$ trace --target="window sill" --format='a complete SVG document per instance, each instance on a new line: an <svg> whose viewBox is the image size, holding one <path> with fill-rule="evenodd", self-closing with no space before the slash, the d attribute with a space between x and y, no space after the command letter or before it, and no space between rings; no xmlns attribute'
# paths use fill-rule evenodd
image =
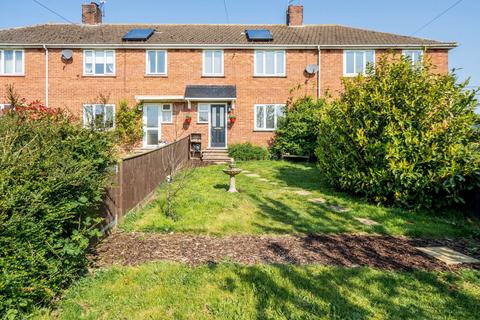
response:
<svg viewBox="0 0 480 320"><path fill-rule="evenodd" d="M208 124L210 122L196 122L197 124L202 125Z"/></svg>
<svg viewBox="0 0 480 320"><path fill-rule="evenodd" d="M274 132L277 130L275 129L255 129L252 131L257 132Z"/></svg>
<svg viewBox="0 0 480 320"><path fill-rule="evenodd" d="M287 75L254 75L253 78L287 78Z"/></svg>
<svg viewBox="0 0 480 320"><path fill-rule="evenodd" d="M201 77L204 78L225 78L225 75L205 75L203 73Z"/></svg>
<svg viewBox="0 0 480 320"><path fill-rule="evenodd" d="M166 124L164 125L170 125L174 123L172 122L161 122L162 125Z"/></svg>
<svg viewBox="0 0 480 320"><path fill-rule="evenodd" d="M0 77L25 77L25 74L0 74Z"/></svg>
<svg viewBox="0 0 480 320"><path fill-rule="evenodd" d="M86 78L116 78L116 75L97 75L83 74L83 77Z"/></svg>
<svg viewBox="0 0 480 320"><path fill-rule="evenodd" d="M168 75L166 74L145 74L145 78L168 78Z"/></svg>

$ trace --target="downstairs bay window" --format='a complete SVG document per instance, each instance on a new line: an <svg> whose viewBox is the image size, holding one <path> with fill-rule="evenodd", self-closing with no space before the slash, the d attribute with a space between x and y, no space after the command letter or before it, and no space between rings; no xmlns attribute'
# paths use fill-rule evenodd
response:
<svg viewBox="0 0 480 320"><path fill-rule="evenodd" d="M285 105L281 104L258 104L260 105L255 105L254 110L254 129L257 131L273 131L277 129L278 121L284 114Z"/></svg>

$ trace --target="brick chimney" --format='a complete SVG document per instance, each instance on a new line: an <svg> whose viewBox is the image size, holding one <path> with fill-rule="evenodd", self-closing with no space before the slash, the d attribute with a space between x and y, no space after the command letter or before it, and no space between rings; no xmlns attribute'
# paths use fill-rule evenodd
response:
<svg viewBox="0 0 480 320"><path fill-rule="evenodd" d="M91 25L100 24L102 23L102 12L100 7L97 3L92 1L90 4L86 3L82 4L82 23Z"/></svg>
<svg viewBox="0 0 480 320"><path fill-rule="evenodd" d="M303 6L301 5L290 5L288 6L287 17L287 25L290 26L303 26Z"/></svg>

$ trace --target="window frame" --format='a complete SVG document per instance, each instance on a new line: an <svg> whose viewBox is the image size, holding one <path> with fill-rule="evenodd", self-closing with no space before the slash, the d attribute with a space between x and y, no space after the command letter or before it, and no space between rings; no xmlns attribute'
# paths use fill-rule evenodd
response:
<svg viewBox="0 0 480 320"><path fill-rule="evenodd" d="M101 128L97 128L93 126L94 131L95 130L105 130L107 131L115 129L116 125L116 111L115 104L111 104L91 103L92 104L87 103L83 105L83 110L82 108L83 116L83 127L85 128L89 128L87 121L86 110L85 108L89 106L96 108L98 106L108 107L112 107L113 108L112 117L112 127L106 128L107 127ZM95 120L96 114L94 109L92 109L94 117L93 121L95 125Z"/></svg>
<svg viewBox="0 0 480 320"><path fill-rule="evenodd" d="M343 53L343 76L346 77L355 77L361 74L362 75L366 75L367 67L367 63L366 56L367 52L372 52L373 54L373 67L377 66L376 65L376 50L372 49L358 49L353 50L344 50ZM356 53L357 53L362 51L364 60L363 67L363 72L357 72L356 67ZM348 73L347 70L347 57L348 53L354 53L354 59L353 64L355 69L353 73Z"/></svg>
<svg viewBox="0 0 480 320"><path fill-rule="evenodd" d="M258 49L254 50L254 76L257 77L285 77L287 76L287 72L286 68L287 64L287 51L284 49L271 49L273 50L265 49ZM267 74L266 71L266 52L274 52L274 70L275 70L273 74ZM283 53L283 73L278 73L277 70L278 65L277 62L277 53L280 53L279 52ZM263 53L263 73L258 72L257 67L257 53Z"/></svg>
<svg viewBox="0 0 480 320"><path fill-rule="evenodd" d="M2 111L7 110L11 108L11 104L7 103L0 103L0 111Z"/></svg>
<svg viewBox="0 0 480 320"><path fill-rule="evenodd" d="M114 49L84 49L83 52L83 76L90 77L115 77L116 75L116 50ZM95 71L95 67L96 63L95 61L96 57L95 53L98 51L103 51L104 53L104 73L98 75ZM92 54L93 59L92 66L92 73L87 73L86 70L86 53L90 51ZM106 73L107 67L106 68L107 62L107 52L112 52L113 54L113 72L111 73Z"/></svg>
<svg viewBox="0 0 480 320"><path fill-rule="evenodd" d="M224 77L224 50L222 49L204 49L202 53L202 76L205 77ZM215 62L214 58L215 58L214 52L221 52L221 72L219 73L206 73L206 54L207 52L211 52L213 53L212 60L212 71L214 71Z"/></svg>
<svg viewBox="0 0 480 320"><path fill-rule="evenodd" d="M418 65L419 65L423 64L424 58L424 51L419 49L406 49L402 50L402 55L403 57L407 57L407 53L411 53L418 54L419 52L420 56L420 59L418 63ZM411 65L416 67L417 63L416 64L413 58L411 61Z"/></svg>
<svg viewBox="0 0 480 320"><path fill-rule="evenodd" d="M23 49L7 48L9 49L0 49L0 76L24 76L25 74L25 50ZM13 73L5 73L4 66L5 59L5 55L4 52L7 51L12 51L13 53ZM21 72L15 72L16 66L16 52L21 52L22 54L22 59Z"/></svg>
<svg viewBox="0 0 480 320"><path fill-rule="evenodd" d="M254 107L254 131L271 132L276 131L278 128L278 113L277 108L286 108L286 104L266 103L264 104L255 104ZM266 107L269 106L274 106L274 128L266 128ZM257 127L257 107L263 107L265 116L264 119L264 127L262 128Z"/></svg>
<svg viewBox="0 0 480 320"><path fill-rule="evenodd" d="M146 75L149 76L167 76L168 74L168 50L146 50ZM160 52L164 52L165 56L165 61L164 68L165 72L161 73L162 72L153 72L155 73L150 72L149 63L149 52L155 52L156 64L158 67L158 53Z"/></svg>
<svg viewBox="0 0 480 320"><path fill-rule="evenodd" d="M159 104L160 107L161 121L162 124L172 124L173 122L173 104L169 103ZM164 112L168 112L169 111L170 115L170 121L165 121L163 116ZM169 110L166 110L165 109L166 106L170 107L169 108Z"/></svg>
<svg viewBox="0 0 480 320"><path fill-rule="evenodd" d="M197 123L200 124L208 124L210 120L210 104L208 103L198 103L197 106ZM207 112L207 120L205 121L201 121L200 118L200 107L206 107L207 110L201 112Z"/></svg>

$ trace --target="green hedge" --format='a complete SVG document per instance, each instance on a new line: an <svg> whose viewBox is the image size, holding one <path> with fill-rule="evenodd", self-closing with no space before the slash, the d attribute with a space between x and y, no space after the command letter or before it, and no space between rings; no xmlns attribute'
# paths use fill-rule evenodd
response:
<svg viewBox="0 0 480 320"><path fill-rule="evenodd" d="M105 189L108 185L111 168L114 162L113 151L113 138L111 133L90 131L74 124L61 112L34 107L6 114L0 117L0 316L8 318L21 317L23 313L28 312L35 306L48 305L54 297L84 270L87 264L86 255L91 237L98 235L97 226L98 222L92 209L101 201Z"/></svg>
<svg viewBox="0 0 480 320"><path fill-rule="evenodd" d="M435 75L427 62L424 66L412 67L410 61L403 58L398 62L388 63L384 58L375 70L370 70L368 76L344 80L345 92L339 99L328 104L321 113L319 128L317 154L322 174L334 185L341 189L364 195L375 201L411 208L438 208L463 202L464 191L480 186L480 158L479 137L474 124L478 120L474 113L476 103L474 92L465 90L467 83L457 84L454 74Z"/></svg>
<svg viewBox="0 0 480 320"><path fill-rule="evenodd" d="M258 160L265 160L270 159L270 154L267 148L259 146L252 145L251 143L243 143L241 144L231 144L228 149L229 156L234 158L234 159L239 161Z"/></svg>
<svg viewBox="0 0 480 320"><path fill-rule="evenodd" d="M315 150L318 134L318 127L320 119L320 112L326 103L322 100L315 100L310 97L304 97L293 102L291 106L287 106L284 117L280 118L277 131L273 141L270 147L270 151L275 158L280 159L285 154L309 157L312 161L315 160Z"/></svg>

